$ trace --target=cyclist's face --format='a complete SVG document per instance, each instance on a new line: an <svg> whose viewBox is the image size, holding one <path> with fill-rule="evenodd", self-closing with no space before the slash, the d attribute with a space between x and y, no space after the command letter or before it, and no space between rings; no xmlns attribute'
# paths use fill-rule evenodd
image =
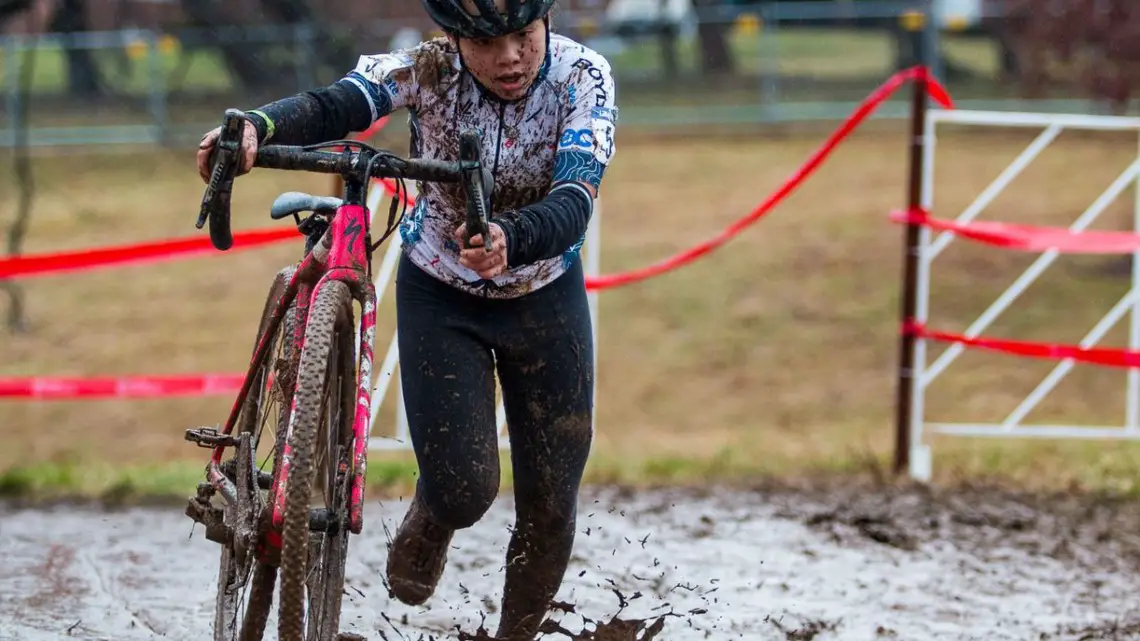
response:
<svg viewBox="0 0 1140 641"><path fill-rule="evenodd" d="M545 55L546 27L542 20L536 20L518 32L491 39L459 39L459 47L467 69L486 87L503 99L510 100L522 97L536 79Z"/></svg>

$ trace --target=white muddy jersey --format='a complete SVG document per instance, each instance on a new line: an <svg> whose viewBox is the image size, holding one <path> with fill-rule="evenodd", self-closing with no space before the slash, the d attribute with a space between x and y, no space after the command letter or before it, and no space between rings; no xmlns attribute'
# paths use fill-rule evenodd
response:
<svg viewBox="0 0 1140 641"><path fill-rule="evenodd" d="M458 159L458 132L475 127L482 135L484 160L494 171L493 213L520 208L542 199L556 182L579 181L598 187L614 151L615 89L609 64L603 56L568 38L552 33L547 56L533 88L525 99L507 104L484 92L469 73L462 72L458 52L446 39L435 39L404 50L361 57L355 70L346 77L368 95L374 120L402 106L408 109L412 140L411 156L450 160ZM489 281L459 263L459 246L454 239L454 230L466 220L466 205L459 184L420 183L417 203L401 223L400 232L411 260L437 278L465 291L491 298L513 298L546 285L566 271L579 252L584 238L560 256L516 267Z"/></svg>

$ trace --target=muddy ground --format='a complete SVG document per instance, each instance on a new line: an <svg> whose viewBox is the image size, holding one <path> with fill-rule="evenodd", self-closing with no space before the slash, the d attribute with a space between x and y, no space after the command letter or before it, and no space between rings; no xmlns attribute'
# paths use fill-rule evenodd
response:
<svg viewBox="0 0 1140 641"><path fill-rule="evenodd" d="M804 640L927 639L1140 639L1140 504L1074 496L1026 497L987 488L932 492L917 488L845 488L837 490L659 491L588 490L582 496L576 553L559 598L576 611L553 616L565 632L551 632L546 639L784 639ZM177 507L115 510L70 506L30 509L10 505L0 509L0 638L33 641L64 639L208 639L218 547L204 539ZM496 624L504 553L512 517L510 500L503 498L478 526L457 535L441 586L427 607L406 607L388 599L382 581L387 534L398 523L406 504L400 501L369 502L365 533L351 543L343 629L374 639L447 639Z"/></svg>

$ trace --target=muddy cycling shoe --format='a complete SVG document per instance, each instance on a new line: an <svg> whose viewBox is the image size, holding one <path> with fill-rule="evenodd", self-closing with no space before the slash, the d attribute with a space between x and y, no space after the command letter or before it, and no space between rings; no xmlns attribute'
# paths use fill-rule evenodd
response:
<svg viewBox="0 0 1140 641"><path fill-rule="evenodd" d="M413 501L389 549L387 564L387 572L390 594L404 603L410 605L419 605L425 602L433 593L445 566L447 550L454 532L434 522L417 499Z"/></svg>

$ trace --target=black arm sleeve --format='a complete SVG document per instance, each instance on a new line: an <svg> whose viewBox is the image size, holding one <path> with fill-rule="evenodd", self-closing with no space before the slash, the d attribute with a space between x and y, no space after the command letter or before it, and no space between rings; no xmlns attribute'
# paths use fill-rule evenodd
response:
<svg viewBox="0 0 1140 641"><path fill-rule="evenodd" d="M492 218L490 222L498 224L505 232L507 248L507 264L512 267L528 264L560 255L584 236L593 212L593 199L584 186L574 183L564 183L551 191L543 200L515 211L510 211Z"/></svg>
<svg viewBox="0 0 1140 641"><path fill-rule="evenodd" d="M373 122L370 104L366 96L357 86L346 80L340 80L328 86L308 91L270 103L247 113L248 118L256 127L259 139L263 143L270 141L276 144L299 145L313 144L344 138L349 132L366 130ZM271 121L267 123L261 114Z"/></svg>

